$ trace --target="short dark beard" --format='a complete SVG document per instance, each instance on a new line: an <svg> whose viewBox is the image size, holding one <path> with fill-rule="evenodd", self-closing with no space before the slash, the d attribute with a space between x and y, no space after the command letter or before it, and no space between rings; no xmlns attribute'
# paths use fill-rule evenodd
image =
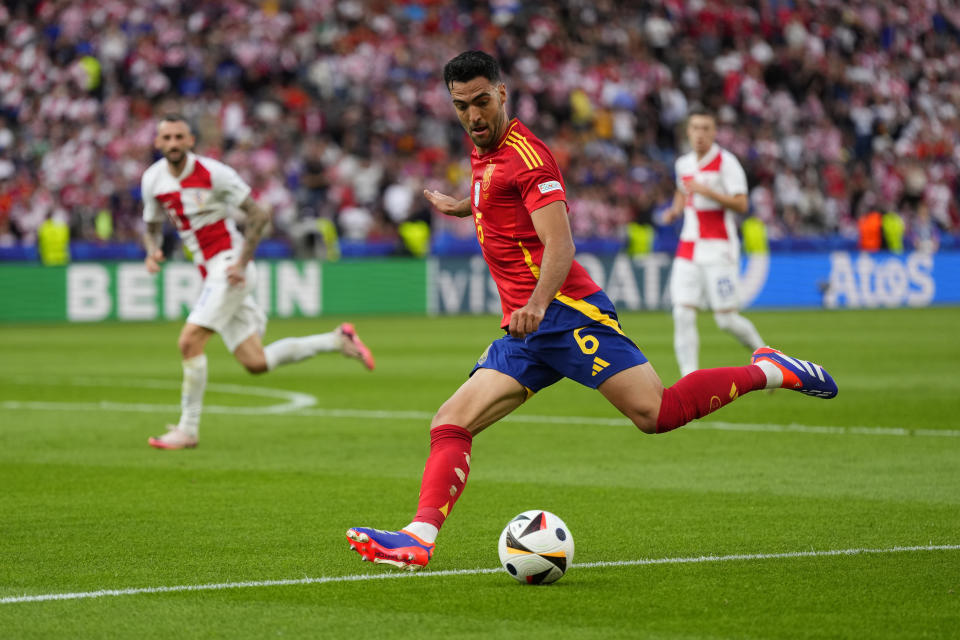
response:
<svg viewBox="0 0 960 640"><path fill-rule="evenodd" d="M180 151L180 157L179 161L175 161L171 159L170 155L166 153L164 155L169 165L178 170L182 170L183 166L185 165L187 153L186 151Z"/></svg>
<svg viewBox="0 0 960 640"><path fill-rule="evenodd" d="M501 130L497 130L497 124L488 121L487 125L489 130L489 147L481 148L477 148L484 152L488 152L494 148L506 129L505 125ZM501 123L510 122L504 111L499 111L497 117Z"/></svg>

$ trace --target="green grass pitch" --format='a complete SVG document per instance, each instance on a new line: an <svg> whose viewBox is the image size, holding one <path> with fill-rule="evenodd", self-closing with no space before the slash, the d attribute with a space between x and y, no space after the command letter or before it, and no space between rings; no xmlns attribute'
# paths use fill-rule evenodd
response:
<svg viewBox="0 0 960 640"><path fill-rule="evenodd" d="M764 337L786 352L821 362L839 381L840 395L829 402L786 391L750 394L706 419L664 436L646 436L621 419L600 395L566 380L546 390L474 441L472 479L448 521L428 571L411 575L360 562L343 537L348 526L402 527L415 510L430 415L457 386L498 329L495 317L351 317L378 359L375 373L332 353L255 378L242 371L216 338L210 345L210 378L198 449L169 453L148 448L146 440L178 417L180 371L175 324L0 326L0 638L332 637L728 638L956 638L960 627L960 309L749 313ZM576 541L576 564L558 584L522 587L499 569L495 541L509 518L531 507L551 510L567 521ZM670 316L654 313L624 315L622 323L669 385L677 378ZM701 314L701 367L746 363L748 353ZM328 330L347 318L271 321L267 340ZM72 599L40 598L75 593Z"/></svg>

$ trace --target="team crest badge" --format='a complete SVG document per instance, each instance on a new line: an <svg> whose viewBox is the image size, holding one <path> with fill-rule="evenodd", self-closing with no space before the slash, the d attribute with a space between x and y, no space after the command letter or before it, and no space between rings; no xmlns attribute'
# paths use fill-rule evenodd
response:
<svg viewBox="0 0 960 640"><path fill-rule="evenodd" d="M489 189L496 166L497 165L492 163L486 166L482 179L482 190L486 191Z"/></svg>

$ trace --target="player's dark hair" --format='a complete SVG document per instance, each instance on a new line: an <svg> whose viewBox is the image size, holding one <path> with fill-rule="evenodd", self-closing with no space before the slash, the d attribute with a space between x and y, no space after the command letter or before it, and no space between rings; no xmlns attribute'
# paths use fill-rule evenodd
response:
<svg viewBox="0 0 960 640"><path fill-rule="evenodd" d="M443 70L443 76L445 84L449 89L452 82L468 82L478 77L483 77L495 84L501 82L500 68L498 62L490 55L482 51L470 50L461 53L446 63Z"/></svg>
<svg viewBox="0 0 960 640"><path fill-rule="evenodd" d="M704 106L697 105L688 110L687 117L688 123L690 119L695 116L700 116L709 117L716 121L716 116L714 112L708 108Z"/></svg>
<svg viewBox="0 0 960 640"><path fill-rule="evenodd" d="M169 112L162 115L160 119L161 122L182 122L186 124L190 130L191 134L195 135L196 129L188 118L180 113L173 112Z"/></svg>

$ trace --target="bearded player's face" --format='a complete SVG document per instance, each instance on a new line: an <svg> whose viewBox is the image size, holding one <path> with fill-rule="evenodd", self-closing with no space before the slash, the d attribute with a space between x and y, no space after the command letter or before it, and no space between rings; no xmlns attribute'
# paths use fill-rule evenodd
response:
<svg viewBox="0 0 960 640"><path fill-rule="evenodd" d="M195 140L188 124L182 121L161 121L158 127L154 145L172 165L179 165L185 160L187 152L193 147Z"/></svg>
<svg viewBox="0 0 960 640"><path fill-rule="evenodd" d="M503 134L507 126L506 105L506 89L503 83L493 84L489 79L479 76L467 82L451 82L449 88L456 113L461 124L477 148L481 151L491 150Z"/></svg>

